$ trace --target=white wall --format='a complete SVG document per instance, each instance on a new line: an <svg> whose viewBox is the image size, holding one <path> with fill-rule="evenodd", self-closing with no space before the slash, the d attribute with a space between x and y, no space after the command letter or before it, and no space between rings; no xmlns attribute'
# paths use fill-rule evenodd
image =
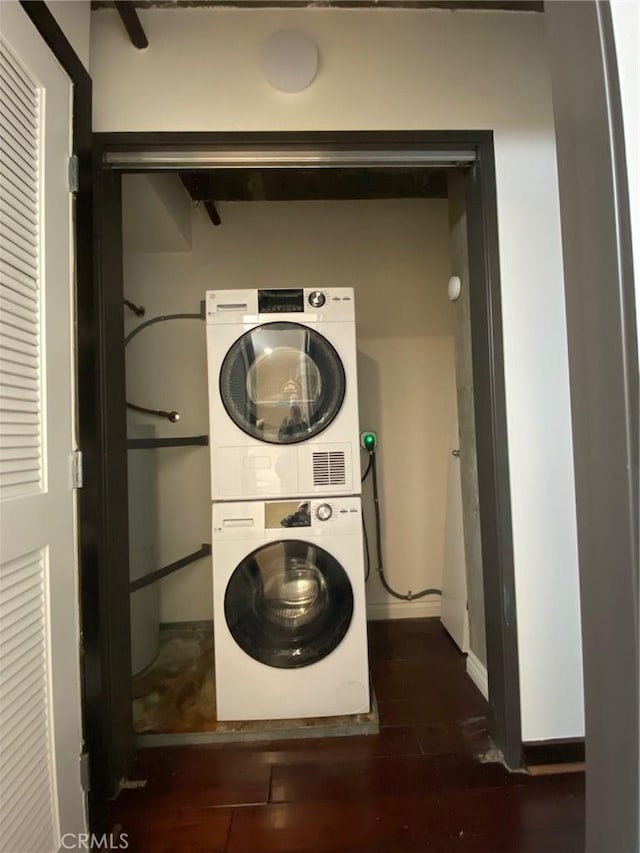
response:
<svg viewBox="0 0 640 853"><path fill-rule="evenodd" d="M638 48L640 44L640 7L635 0L614 0L611 5L621 97L624 126L631 226L636 302L636 327L638 339L638 348L640 353L640 178L639 155L640 150L639 119L640 114L638 93L640 85L640 61Z"/></svg>
<svg viewBox="0 0 640 853"><path fill-rule="evenodd" d="M552 105L542 16L522 13L320 9L276 10L198 9L165 11L150 9L140 13L152 46L146 51L136 51L129 43L114 12L100 11L93 14L91 47L96 131L166 130L401 129L493 129L495 140L507 406L523 734L525 740L579 736L583 733L583 711L576 529L560 225ZM258 70L261 45L274 30L303 27L317 39L321 55L321 69L312 87L295 97L269 89Z"/></svg>
<svg viewBox="0 0 640 853"><path fill-rule="evenodd" d="M90 28L91 10L90 0L47 0L47 6L54 16L58 24L63 31L74 50L85 67L89 69Z"/></svg>
<svg viewBox="0 0 640 853"><path fill-rule="evenodd" d="M625 140L626 163L628 182L636 299L636 309L638 344L640 350L640 177L639 157L640 147L639 122L640 60L639 56L640 36L640 6L636 0L613 0L611 6L621 98Z"/></svg>
<svg viewBox="0 0 640 853"><path fill-rule="evenodd" d="M157 324L139 334L128 346L126 352L128 401L149 407L180 411L181 419L176 425L136 413L129 413L130 422L155 424L158 436L199 435L209 433L204 324L200 321L184 320ZM210 509L209 458L207 448L193 447L159 449L155 454L157 462L157 494L153 483L149 490L149 500L157 500L158 527L156 556L159 568L198 550L201 544L211 542ZM195 281L195 266L192 252L151 254L126 253L124 257L124 280L126 297L146 307L146 318L169 313L198 313L202 289ZM212 576L210 558L186 567L160 582L160 622L204 620L212 618ZM142 321L127 310L126 327L128 332Z"/></svg>
<svg viewBox="0 0 640 853"><path fill-rule="evenodd" d="M385 557L389 581L400 591L442 586L447 462L449 458L449 433L453 415L453 310L445 292L449 273L447 200L407 200L399 201L218 204L223 224L215 229L202 208L193 214L192 253L132 253L126 255L125 288L128 298L144 303L150 316L171 311L195 311L207 288L325 286L331 283L355 287L359 362L359 391L361 426L377 430L381 441L379 455ZM203 330L188 321L154 327L132 343L127 352L129 399L182 411L180 425L163 425L161 434L208 433ZM183 449L159 453L160 511L160 563L169 563L211 538L208 529L209 472L200 449ZM211 618L210 560L163 581L161 591L161 621L182 621ZM383 590L374 571L367 588L370 615L377 617L439 614L439 599L409 604L396 602ZM365 488L365 504L373 549L374 526L370 481ZM372 549L373 568L378 563Z"/></svg>
<svg viewBox="0 0 640 853"><path fill-rule="evenodd" d="M191 229L192 207L191 200L177 176L171 173L148 173L128 175L122 186L123 244L124 252L184 252L191 250Z"/></svg>

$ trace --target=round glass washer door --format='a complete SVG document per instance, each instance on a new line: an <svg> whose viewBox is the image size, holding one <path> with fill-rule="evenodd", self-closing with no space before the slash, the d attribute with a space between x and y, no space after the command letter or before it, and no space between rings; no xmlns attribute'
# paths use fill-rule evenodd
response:
<svg viewBox="0 0 640 853"><path fill-rule="evenodd" d="M236 425L246 433L267 443L282 444L297 443L312 438L328 427L340 410L344 399L346 384L344 368L335 349L322 335L310 328L292 322L275 322L258 326L242 335L227 352L220 371L220 394L225 409Z"/></svg>
<svg viewBox="0 0 640 853"><path fill-rule="evenodd" d="M351 623L353 611L353 592L347 573L334 557L322 548L304 541L293 539L268 543L247 556L234 571L226 588L224 606L226 623L236 643L252 658L271 667L288 669L304 667L316 663L328 655L340 644Z"/></svg>

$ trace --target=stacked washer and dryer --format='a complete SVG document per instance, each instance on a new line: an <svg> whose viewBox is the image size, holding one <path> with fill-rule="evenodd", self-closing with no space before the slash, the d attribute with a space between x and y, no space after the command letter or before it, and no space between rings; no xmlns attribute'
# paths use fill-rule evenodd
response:
<svg viewBox="0 0 640 853"><path fill-rule="evenodd" d="M354 297L352 288L300 289L211 290L206 296L211 461L214 624L217 710L219 720L285 719L365 713L370 710L364 579Z"/></svg>

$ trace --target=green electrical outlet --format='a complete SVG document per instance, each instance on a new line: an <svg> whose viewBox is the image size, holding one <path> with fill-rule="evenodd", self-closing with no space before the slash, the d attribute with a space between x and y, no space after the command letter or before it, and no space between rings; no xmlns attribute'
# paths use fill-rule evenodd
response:
<svg viewBox="0 0 640 853"><path fill-rule="evenodd" d="M360 435L360 442L362 449L366 450L370 452L374 451L377 447L378 441L377 433L373 431L363 431Z"/></svg>

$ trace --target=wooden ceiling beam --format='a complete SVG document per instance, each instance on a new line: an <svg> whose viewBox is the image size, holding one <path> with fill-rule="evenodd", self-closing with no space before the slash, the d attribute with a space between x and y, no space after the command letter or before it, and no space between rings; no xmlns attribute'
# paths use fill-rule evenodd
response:
<svg viewBox="0 0 640 853"><path fill-rule="evenodd" d="M248 10L258 8L301 8L319 6L326 8L350 8L354 9L371 8L474 10L484 11L493 10L516 12L544 12L544 0L319 0L264 0L131 0L130 5L136 8L155 9L235 7ZM97 9L111 8L112 4L111 0L92 0L91 7Z"/></svg>
<svg viewBox="0 0 640 853"><path fill-rule="evenodd" d="M182 183L193 202L198 204L202 203L213 225L217 227L221 225L221 219L212 196L212 189L211 182L207 173L199 172L192 173L180 172L179 175Z"/></svg>
<svg viewBox="0 0 640 853"><path fill-rule="evenodd" d="M132 43L138 49L144 49L149 46L149 42L133 3L126 0L115 0L114 5L119 14L123 24Z"/></svg>
<svg viewBox="0 0 640 853"><path fill-rule="evenodd" d="M193 201L205 202L246 201L358 200L413 198L447 198L447 170L438 168L417 170L407 169L324 169L301 168L297 169L230 169L183 171L179 173L183 184Z"/></svg>
<svg viewBox="0 0 640 853"><path fill-rule="evenodd" d="M205 200L203 203L206 211L213 225L217 227L221 225L221 219L215 204L212 200Z"/></svg>

